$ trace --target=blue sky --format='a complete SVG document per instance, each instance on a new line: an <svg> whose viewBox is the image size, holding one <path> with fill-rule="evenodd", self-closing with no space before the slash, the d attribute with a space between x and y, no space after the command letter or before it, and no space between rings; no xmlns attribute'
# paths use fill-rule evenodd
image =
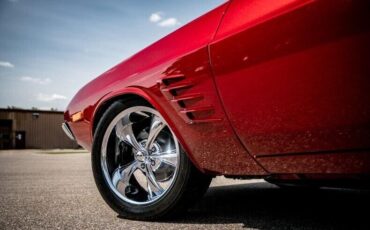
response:
<svg viewBox="0 0 370 230"><path fill-rule="evenodd" d="M144 48L157 40L224 2L224 0L186 0L182 1L170 0L28 0L0 0L0 107L15 106L25 108L36 107L40 109L56 108L63 111L76 92L85 84L116 64Z"/></svg>

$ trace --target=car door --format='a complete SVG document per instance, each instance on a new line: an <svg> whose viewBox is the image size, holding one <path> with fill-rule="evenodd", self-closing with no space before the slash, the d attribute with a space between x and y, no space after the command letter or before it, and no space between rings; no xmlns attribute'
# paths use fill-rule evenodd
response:
<svg viewBox="0 0 370 230"><path fill-rule="evenodd" d="M210 56L214 71L216 84L228 117L243 145L271 172L297 172L283 161L276 161L277 157L302 155L319 156L323 153L340 153L367 150L370 146L370 87L369 6L368 1L329 0L325 1L301 0L286 0L282 1L266 0L233 0L210 47ZM308 161L305 157L289 158L293 165L299 165L304 172ZM313 168L310 172L323 172Z"/></svg>

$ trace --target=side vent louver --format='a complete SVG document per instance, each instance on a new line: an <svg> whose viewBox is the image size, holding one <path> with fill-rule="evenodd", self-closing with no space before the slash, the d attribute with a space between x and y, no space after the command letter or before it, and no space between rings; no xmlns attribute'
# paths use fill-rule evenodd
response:
<svg viewBox="0 0 370 230"><path fill-rule="evenodd" d="M197 105L203 101L204 103L204 95L199 92L195 92L193 87L195 84L194 82L188 79L183 75L170 75L172 76L167 76L161 79L160 84L160 89L164 96L168 99L179 114L187 123L191 124L195 123L212 122L219 121L222 119L216 118L212 118L214 112L214 108L212 105L202 106Z"/></svg>

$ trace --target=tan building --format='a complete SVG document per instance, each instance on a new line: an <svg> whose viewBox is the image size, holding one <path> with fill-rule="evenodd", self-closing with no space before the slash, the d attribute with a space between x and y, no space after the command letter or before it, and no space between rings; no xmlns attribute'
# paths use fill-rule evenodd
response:
<svg viewBox="0 0 370 230"><path fill-rule="evenodd" d="M12 109L0 109L0 149L5 149L16 148L20 149L27 148L50 149L57 148L63 149L68 148L78 148L78 145L67 137L60 126L63 122L63 112L53 111L30 110Z"/></svg>

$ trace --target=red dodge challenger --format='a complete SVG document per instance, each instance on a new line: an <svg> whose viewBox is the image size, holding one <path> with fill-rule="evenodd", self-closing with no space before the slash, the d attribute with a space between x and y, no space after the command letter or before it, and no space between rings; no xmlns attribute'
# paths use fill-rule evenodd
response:
<svg viewBox="0 0 370 230"><path fill-rule="evenodd" d="M234 178L261 178L281 186L295 185L308 186L368 186L370 177L370 0L230 0L117 65L83 87L71 101L65 113L64 129L69 136L91 152L93 172L98 189L109 206L124 217L135 219L155 219L168 216L183 210L203 195L207 189L213 176L218 175Z"/></svg>

